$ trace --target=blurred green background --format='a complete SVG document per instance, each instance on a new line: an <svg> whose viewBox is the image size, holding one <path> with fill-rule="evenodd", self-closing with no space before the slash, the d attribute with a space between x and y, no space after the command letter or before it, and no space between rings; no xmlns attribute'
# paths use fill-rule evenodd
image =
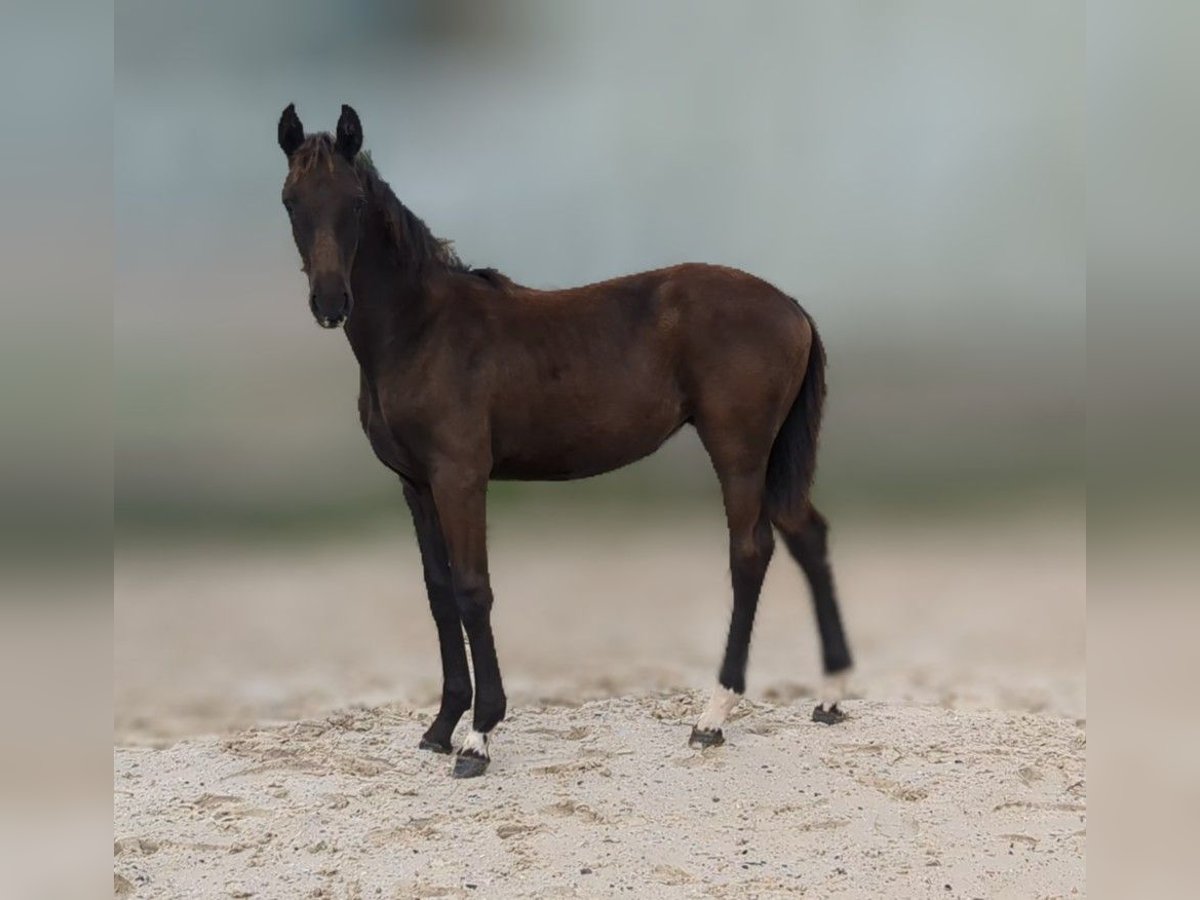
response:
<svg viewBox="0 0 1200 900"><path fill-rule="evenodd" d="M691 259L737 266L768 279L801 301L820 325L828 348L830 394L818 478L818 494L832 511L858 515L962 514L1083 502L1085 280L1083 6L1075 3L789 3L713 4L443 0L170 4L124 0L116 4L115 207L116 509L125 536L329 533L406 515L395 479L374 460L356 420L357 366L342 336L316 329L306 308L304 281L279 196L286 165L274 139L279 110L293 100L309 131L332 129L342 101L357 107L374 161L402 199L474 265L494 266L530 286L566 286ZM497 485L492 510L521 519L559 503L586 513L717 506L715 482L694 434L684 433L651 459L614 475L571 485Z"/></svg>

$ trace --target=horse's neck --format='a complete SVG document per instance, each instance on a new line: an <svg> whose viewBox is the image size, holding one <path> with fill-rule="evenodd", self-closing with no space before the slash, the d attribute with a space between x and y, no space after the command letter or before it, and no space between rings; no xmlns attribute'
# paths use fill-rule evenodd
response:
<svg viewBox="0 0 1200 900"><path fill-rule="evenodd" d="M351 276L354 305L347 323L346 332L357 359L366 376L373 379L383 366L399 362L411 352L409 345L419 340L420 325L426 313L427 293L422 280L404 270L383 229L371 229L360 243Z"/></svg>

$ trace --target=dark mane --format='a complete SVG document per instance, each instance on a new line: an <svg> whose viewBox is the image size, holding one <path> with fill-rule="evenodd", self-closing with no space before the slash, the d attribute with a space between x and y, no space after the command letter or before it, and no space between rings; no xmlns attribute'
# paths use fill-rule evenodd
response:
<svg viewBox="0 0 1200 900"><path fill-rule="evenodd" d="M516 283L502 273L493 268L473 268L469 270L469 274L481 279L496 287L503 289L507 289L516 286Z"/></svg>
<svg viewBox="0 0 1200 900"><path fill-rule="evenodd" d="M416 271L443 270L467 272L467 268L455 252L451 242L434 236L422 220L399 201L390 187L375 167L367 151L358 154L354 162L355 170L366 193L384 212L397 254L405 268Z"/></svg>
<svg viewBox="0 0 1200 900"><path fill-rule="evenodd" d="M513 287L515 283L493 268L472 268L464 264L453 248L452 241L435 237L424 222L400 201L375 167L367 150L357 154L353 165L365 193L383 211L398 259L404 269L411 272L448 271L472 275L501 290ZM308 135L290 158L288 179L291 183L320 165L332 168L337 151L334 137L327 132Z"/></svg>

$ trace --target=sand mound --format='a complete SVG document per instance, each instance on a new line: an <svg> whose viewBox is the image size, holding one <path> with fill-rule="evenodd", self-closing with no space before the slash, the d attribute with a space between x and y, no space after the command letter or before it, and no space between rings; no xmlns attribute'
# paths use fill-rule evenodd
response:
<svg viewBox="0 0 1200 900"><path fill-rule="evenodd" d="M701 752L685 746L692 718L705 699L699 694L666 693L648 697L515 709L496 735L492 768L481 780L451 780L450 760L414 749L430 713L394 706L355 708L321 719L180 742L162 749L117 748L114 763L115 891L127 897L589 897L618 895L668 897L776 897L807 891L816 895L980 897L1064 896L1085 891L1085 731L1075 719L1006 712L965 712L937 707L851 702L849 721L833 728L808 722L809 706L744 702L726 728L727 745Z"/></svg>

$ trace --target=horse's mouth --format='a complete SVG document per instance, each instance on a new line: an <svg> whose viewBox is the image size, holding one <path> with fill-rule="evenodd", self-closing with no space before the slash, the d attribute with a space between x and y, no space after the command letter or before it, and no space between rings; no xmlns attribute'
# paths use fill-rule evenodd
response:
<svg viewBox="0 0 1200 900"><path fill-rule="evenodd" d="M336 316L317 317L317 321L320 326L327 329L332 329L340 327L347 321L347 315L338 315Z"/></svg>

